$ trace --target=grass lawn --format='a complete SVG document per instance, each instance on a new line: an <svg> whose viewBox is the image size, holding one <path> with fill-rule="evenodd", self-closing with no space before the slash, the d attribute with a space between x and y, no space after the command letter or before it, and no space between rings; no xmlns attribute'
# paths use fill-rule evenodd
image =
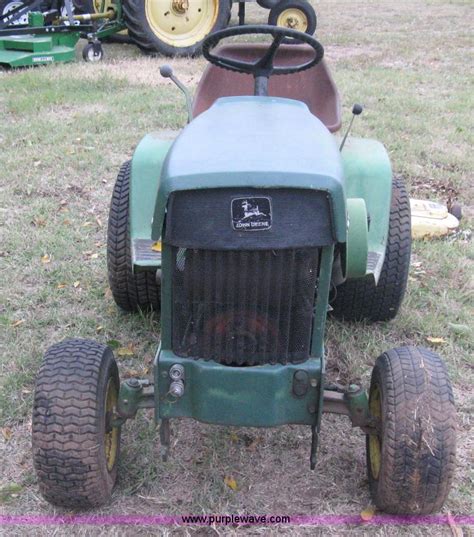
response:
<svg viewBox="0 0 474 537"><path fill-rule="evenodd" d="M59 511L40 498L32 465L30 446L32 395L35 375L46 347L64 338L76 336L106 341L117 340L134 354L118 357L122 377L148 374L160 337L160 318L155 315L125 315L115 307L107 284L105 247L108 205L119 165L129 158L144 133L159 129L164 137L173 137L186 118L182 95L158 75L163 59L144 58L133 45L106 44L106 60L100 64L74 63L0 74L0 262L1 272L0 319L0 514L52 514ZM346 125L353 102L364 103L365 113L355 124L354 135L377 138L387 146L395 173L405 177L412 196L442 201L455 197L465 210L461 233L452 238L414 243L409 289L401 314L392 323L372 325L329 322L327 330L329 370L332 381L368 383L371 368L379 353L397 345L416 344L429 346L428 337L443 338L436 350L444 356L452 379L458 411L458 471L444 513L472 514L472 444L474 249L469 237L474 215L473 99L473 43L468 21L474 18L474 5L469 1L414 1L320 0L316 5L319 18L318 34L342 96ZM111 504L97 513L178 514L197 513L357 514L370 504L366 473L364 436L342 417L324 416L317 471L309 472L309 428L290 426L269 430L214 427L185 420L173 423L172 457L163 464L152 414L144 413L124 427L120 479ZM334 527L323 530L329 535L447 535L448 527L414 528ZM171 65L191 89L197 85L205 60L170 60ZM319 535L320 529L281 527L270 531L291 535ZM114 528L74 528L75 535L117 534ZM67 535L72 529L29 528L36 535ZM252 4L248 22L264 22L267 13ZM223 480L231 475L237 482L237 492L229 488ZM9 535L24 535L24 528L8 529ZM252 534L269 534L269 528L253 528ZM194 529L176 530L179 535L193 534ZM470 329L460 331L452 325L467 325ZM133 533L148 534L149 530L136 528ZM225 535L245 532L228 528Z"/></svg>

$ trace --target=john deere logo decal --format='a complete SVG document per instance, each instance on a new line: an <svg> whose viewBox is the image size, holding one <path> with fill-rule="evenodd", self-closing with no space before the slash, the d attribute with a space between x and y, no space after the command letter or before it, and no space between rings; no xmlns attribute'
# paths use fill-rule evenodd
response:
<svg viewBox="0 0 474 537"><path fill-rule="evenodd" d="M232 226L234 230L241 231L256 231L270 229L272 224L271 206L271 202L270 198L264 197L251 197L247 198L239 198L233 199L231 204Z"/></svg>

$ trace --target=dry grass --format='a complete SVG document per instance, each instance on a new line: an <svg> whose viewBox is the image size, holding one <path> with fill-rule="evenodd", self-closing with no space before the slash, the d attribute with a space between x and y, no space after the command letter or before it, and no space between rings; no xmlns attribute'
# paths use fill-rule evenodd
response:
<svg viewBox="0 0 474 537"><path fill-rule="evenodd" d="M162 61L142 57L133 46L106 45L107 60L101 65L72 64L0 75L0 135L2 296L0 302L1 353L0 358L0 418L4 437L0 437L0 490L17 483L18 493L1 500L0 513L58 513L39 496L31 463L30 444L30 411L34 376L44 351L50 344L65 337L78 336L132 343L137 353L119 360L122 375L147 373L159 339L159 318L122 315L114 306L106 282L104 241L109 199L117 170L146 131L160 130L170 137L184 122L182 97L160 79L157 71ZM474 11L470 2L405 1L393 3L364 0L318 1L319 33L343 96L346 118L352 102L363 101L367 111L354 127L357 134L381 139L389 149L395 171L405 176L415 194L445 201L450 191L467 207L473 206L472 74L468 72L473 46L467 23ZM172 457L162 464L152 416L145 413L124 428L120 481L111 504L98 513L213 513L356 514L370 503L366 478L364 438L342 418L324 416L317 472L309 472L309 431L295 425L267 431L213 427L186 420L174 423ZM445 356L454 384L459 417L459 469L445 512L471 514L472 482L468 472L472 453L472 270L474 255L471 243L461 237L457 240L416 244L409 293L402 315L392 323L377 326L330 324L328 328L329 371L334 380L367 382L370 369L380 351L401 344L426 344L426 336L442 336L447 342L438 350ZM163 535L301 534L364 535L447 535L447 528L356 527L323 529L282 527L208 530L187 528L163 530ZM29 528L31 535L61 535L130 534L130 529L77 527L73 528ZM173 60L174 69L190 86L195 86L205 61ZM452 333L448 323L471 325L471 336ZM249 19L262 22L265 14L252 5ZM233 492L222 481L232 474L239 488ZM9 528L8 535L25 535L25 528ZM148 528L133 528L133 534L152 534ZM463 223L465 231L473 220Z"/></svg>

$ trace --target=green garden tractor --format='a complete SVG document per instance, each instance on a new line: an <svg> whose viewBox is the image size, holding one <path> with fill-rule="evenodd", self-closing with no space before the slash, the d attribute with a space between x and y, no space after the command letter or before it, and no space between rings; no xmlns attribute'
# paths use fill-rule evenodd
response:
<svg viewBox="0 0 474 537"><path fill-rule="evenodd" d="M378 141L336 135L341 127L341 102L318 41L308 35L285 27L245 26L225 29L206 38L202 50L208 62L193 101L167 65L160 70L187 94L189 123L172 143L153 132L142 139L130 160L121 167L113 193L108 230L108 270L111 289L118 307L128 312L154 309L161 313L161 343L157 351L151 378L130 378L121 383L113 351L102 343L81 339L67 340L48 349L37 377L33 415L33 455L41 492L51 503L71 507L92 507L108 501L116 479L122 426L142 408L154 409L164 456L170 447L170 420L186 417L213 424L244 427L272 427L287 424L307 425L311 430L310 467L315 467L322 412L345 415L366 437L369 485L376 506L386 512L424 514L439 511L448 494L455 466L455 408L448 374L440 357L426 348L406 346L384 352L376 359L369 388L331 383L326 375L324 336L327 314L346 321L388 321L397 315L405 292L410 260L410 206L403 181L393 178L387 151ZM240 44L238 36L269 41Z"/></svg>

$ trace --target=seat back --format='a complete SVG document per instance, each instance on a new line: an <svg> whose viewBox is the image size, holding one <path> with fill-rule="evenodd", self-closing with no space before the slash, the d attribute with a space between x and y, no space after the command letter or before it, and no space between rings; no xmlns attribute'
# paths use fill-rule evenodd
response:
<svg viewBox="0 0 474 537"><path fill-rule="evenodd" d="M341 128L341 107L339 94L326 63L324 61L304 71L289 75L271 76L269 84L269 96L290 98L304 102L312 113L321 120L326 127L333 133ZM198 86L193 107L194 117L205 111L220 97L250 95L254 95L254 79L252 75L238 73L209 64L205 70ZM220 47L217 52L234 59L249 61L257 61L269 47L265 44L231 44ZM314 53L313 49L306 45L281 45L274 64L280 66L305 63L313 57Z"/></svg>

